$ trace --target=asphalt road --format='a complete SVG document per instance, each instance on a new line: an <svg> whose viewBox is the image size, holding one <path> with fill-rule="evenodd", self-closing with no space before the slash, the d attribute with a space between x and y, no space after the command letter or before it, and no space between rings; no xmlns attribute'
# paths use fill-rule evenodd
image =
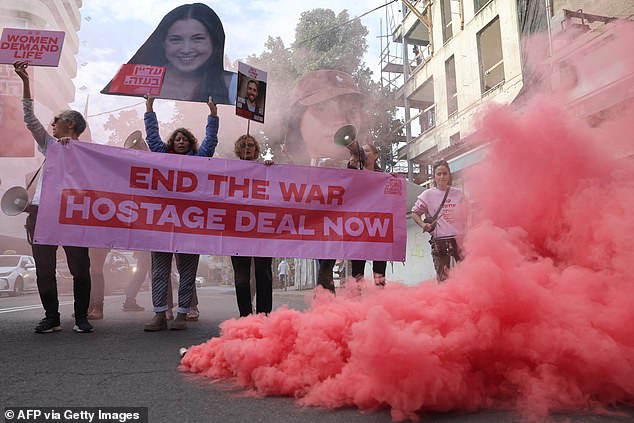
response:
<svg viewBox="0 0 634 423"><path fill-rule="evenodd" d="M43 314L37 293L14 298L0 297L0 408L3 412L5 407L148 407L149 422L274 422L278 423L303 422L392 422L389 411L381 410L369 413L353 409L332 410L300 407L292 398L254 398L226 382L216 382L194 375L182 373L178 369L180 347L198 344L219 334L219 322L238 316L233 288L207 287L199 289L201 320L190 323L187 331L143 332L143 323L151 318L152 312L121 312L123 295L114 295L106 298L105 319L94 323L95 333L77 334L72 331L72 296L66 295L60 297L63 331L51 334L34 334L33 329ZM501 411L482 411L468 414L459 412L421 415L422 421L447 423L522 422L521 418L514 413ZM634 421L634 409L620 409L618 415L597 415L585 414L553 416L550 421L594 423ZM274 293L274 308L287 303L291 308L304 309L307 292L278 292ZM151 302L148 292L142 292L137 300L149 310Z"/></svg>

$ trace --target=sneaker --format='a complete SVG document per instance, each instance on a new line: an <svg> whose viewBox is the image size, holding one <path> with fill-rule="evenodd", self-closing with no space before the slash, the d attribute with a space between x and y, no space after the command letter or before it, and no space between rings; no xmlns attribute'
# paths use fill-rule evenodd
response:
<svg viewBox="0 0 634 423"><path fill-rule="evenodd" d="M187 329L187 313L181 313L179 312L173 322L170 328L172 330L182 330Z"/></svg>
<svg viewBox="0 0 634 423"><path fill-rule="evenodd" d="M84 333L93 332L94 329L87 319L77 319L75 324L73 328L74 331L78 333Z"/></svg>
<svg viewBox="0 0 634 423"><path fill-rule="evenodd" d="M123 303L122 310L125 311L145 311L145 308L137 304L135 300L129 301L131 302L126 301Z"/></svg>
<svg viewBox="0 0 634 423"><path fill-rule="evenodd" d="M198 321L199 319L199 315L200 315L199 311L196 307L192 307L189 313L187 313L186 320L189 321Z"/></svg>
<svg viewBox="0 0 634 423"><path fill-rule="evenodd" d="M60 324L59 318L56 319L51 317L48 317L41 320L38 324L35 329L35 333L50 333L59 331L63 330Z"/></svg>

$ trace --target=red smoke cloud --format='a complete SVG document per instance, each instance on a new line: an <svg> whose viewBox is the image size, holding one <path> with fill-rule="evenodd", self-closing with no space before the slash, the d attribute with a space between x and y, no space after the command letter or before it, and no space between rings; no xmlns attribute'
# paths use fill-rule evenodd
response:
<svg viewBox="0 0 634 423"><path fill-rule="evenodd" d="M631 104L595 129L567 115L564 108L553 99L538 97L522 111L499 105L483 114L480 131L492 142L486 159L468 174L468 194L477 211L477 222L465 238L466 256L445 284L424 283L412 288L390 283L383 291L368 287L360 297L341 291L336 298L320 292L306 312L283 309L274 311L268 317L256 316L223 322L220 337L191 348L182 360L182 369L209 377L230 379L263 395L284 395L298 397L300 404L328 407L390 408L395 419L416 418L419 412L492 408L515 409L527 416L542 416L550 412L583 409L601 410L603 406L634 402L634 277L634 159L618 157L632 151Z"/></svg>

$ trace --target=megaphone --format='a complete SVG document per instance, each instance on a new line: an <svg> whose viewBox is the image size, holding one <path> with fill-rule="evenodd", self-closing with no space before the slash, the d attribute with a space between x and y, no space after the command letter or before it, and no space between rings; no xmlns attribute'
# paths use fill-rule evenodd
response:
<svg viewBox="0 0 634 423"><path fill-rule="evenodd" d="M334 136L333 140L336 145L344 147L350 147L354 142L357 136L357 132L356 128L352 125L346 125L337 130Z"/></svg>
<svg viewBox="0 0 634 423"><path fill-rule="evenodd" d="M0 201L0 207L5 214L9 216L15 216L25 211L29 203L28 193L27 193L26 189L20 186L14 186L5 192Z"/></svg>
<svg viewBox="0 0 634 423"><path fill-rule="evenodd" d="M127 137L124 143L124 147L126 148L145 151L149 150L148 146L144 139L140 130L135 130Z"/></svg>

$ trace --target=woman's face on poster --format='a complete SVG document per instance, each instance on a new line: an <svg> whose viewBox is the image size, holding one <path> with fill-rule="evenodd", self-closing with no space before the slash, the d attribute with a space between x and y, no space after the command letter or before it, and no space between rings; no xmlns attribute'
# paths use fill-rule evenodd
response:
<svg viewBox="0 0 634 423"><path fill-rule="evenodd" d="M360 103L358 97L354 96L339 96L314 105L308 106L307 107L301 119L300 128L300 133L306 144L310 157L331 157L341 155L346 150L339 147L334 144L334 136L338 129L346 125L353 125L358 129L361 123Z"/></svg>
<svg viewBox="0 0 634 423"><path fill-rule="evenodd" d="M213 44L209 33L204 25L199 21L195 19L187 19L174 22L168 31L165 40L165 56L171 66L184 73L196 71L201 66L207 62L211 55L213 50Z"/></svg>

